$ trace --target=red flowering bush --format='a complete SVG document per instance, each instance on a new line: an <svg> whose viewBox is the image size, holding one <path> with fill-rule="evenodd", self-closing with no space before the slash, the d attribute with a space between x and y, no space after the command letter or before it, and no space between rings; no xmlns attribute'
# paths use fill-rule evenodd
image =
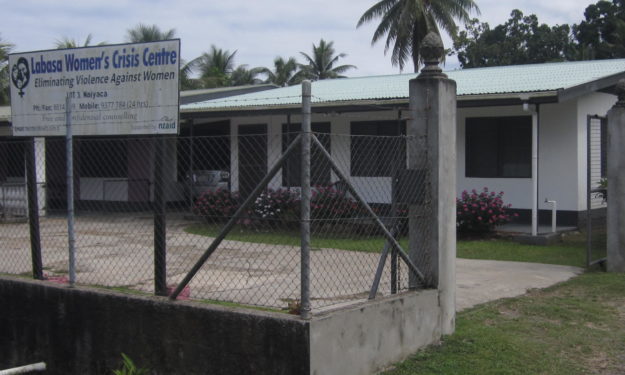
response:
<svg viewBox="0 0 625 375"><path fill-rule="evenodd" d="M204 217L209 223L224 221L233 215L239 206L240 202L240 195L236 192L232 193L226 189L219 189L212 191L206 191L201 194L195 202L193 212L196 215Z"/></svg>
<svg viewBox="0 0 625 375"><path fill-rule="evenodd" d="M354 199L346 193L331 186L316 186L312 189L311 198L311 219L328 219L351 218L358 217L362 210Z"/></svg>
<svg viewBox="0 0 625 375"><path fill-rule="evenodd" d="M494 230L495 226L509 222L512 216L505 211L512 205L504 205L502 197L504 193L502 192L497 193L491 192L485 187L479 194L474 188L471 192L463 191L460 198L456 198L457 214L457 230L460 232L485 233ZM517 217L517 214L512 215Z"/></svg>

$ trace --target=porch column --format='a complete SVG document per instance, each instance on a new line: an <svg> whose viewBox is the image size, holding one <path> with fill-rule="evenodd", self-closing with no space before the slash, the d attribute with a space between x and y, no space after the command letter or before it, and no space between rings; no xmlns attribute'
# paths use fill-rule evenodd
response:
<svg viewBox="0 0 625 375"><path fill-rule="evenodd" d="M532 118L532 192L531 196L532 200L531 204L532 210L532 215L531 232L532 236L537 236L538 232L538 113L535 108L531 110Z"/></svg>

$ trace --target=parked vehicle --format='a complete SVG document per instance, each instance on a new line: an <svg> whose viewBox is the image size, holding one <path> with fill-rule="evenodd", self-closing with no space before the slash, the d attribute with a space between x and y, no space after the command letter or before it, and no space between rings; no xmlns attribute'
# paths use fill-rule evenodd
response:
<svg viewBox="0 0 625 375"><path fill-rule="evenodd" d="M230 181L229 183L230 176L229 172L218 170L194 170L187 174L185 178L185 187L187 192L187 196L189 196L194 200L204 192L209 191L215 191L219 189L223 189L230 190Z"/></svg>

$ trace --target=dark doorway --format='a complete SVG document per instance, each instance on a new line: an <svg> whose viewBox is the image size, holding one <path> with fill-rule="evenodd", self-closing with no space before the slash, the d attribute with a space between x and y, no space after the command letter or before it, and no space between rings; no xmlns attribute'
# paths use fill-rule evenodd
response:
<svg viewBox="0 0 625 375"><path fill-rule="evenodd" d="M267 124L258 124L254 125L239 125L238 149L239 165L239 191L242 198L247 197L266 174L267 172Z"/></svg>
<svg viewBox="0 0 625 375"><path fill-rule="evenodd" d="M66 157L65 140L62 138L46 138L45 143L46 176L47 198L47 208L50 210L67 210Z"/></svg>
<svg viewBox="0 0 625 375"><path fill-rule="evenodd" d="M321 152L314 144L311 149L311 185L329 185L331 181L331 171L330 164L321 156ZM282 172L282 185L286 187L299 187L301 184L301 147L297 145L294 151L286 160ZM328 121L323 123L311 123L311 129L329 153L331 149L331 139L330 135L331 129L331 125ZM295 139L301 130L301 123L282 124L282 152L285 152L290 143Z"/></svg>
<svg viewBox="0 0 625 375"><path fill-rule="evenodd" d="M32 142L30 139L5 137L0 138L0 160L3 160L0 164L0 184L13 181L25 182L25 154L27 143Z"/></svg>

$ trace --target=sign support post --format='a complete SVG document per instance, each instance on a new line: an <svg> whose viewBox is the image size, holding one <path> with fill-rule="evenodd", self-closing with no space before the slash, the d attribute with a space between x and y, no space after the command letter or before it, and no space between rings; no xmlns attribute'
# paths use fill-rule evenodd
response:
<svg viewBox="0 0 625 375"><path fill-rule="evenodd" d="M36 174L35 138L33 137L28 143L26 149L26 167L27 189L28 211L29 227L30 231L31 253L33 273L33 277L39 280L43 280L43 272L40 235L39 215L38 192Z"/></svg>
<svg viewBox="0 0 625 375"><path fill-rule="evenodd" d="M165 139L161 134L155 140L154 179L154 263L155 295L167 296L166 271L166 211L164 167Z"/></svg>
<svg viewBox="0 0 625 375"><path fill-rule="evenodd" d="M72 105L70 93L67 94L65 103L66 115L66 160L67 192L67 211L68 233L69 269L69 283L70 287L74 287L76 278L75 263L75 243L74 220L74 189L73 166L73 144L72 117Z"/></svg>

